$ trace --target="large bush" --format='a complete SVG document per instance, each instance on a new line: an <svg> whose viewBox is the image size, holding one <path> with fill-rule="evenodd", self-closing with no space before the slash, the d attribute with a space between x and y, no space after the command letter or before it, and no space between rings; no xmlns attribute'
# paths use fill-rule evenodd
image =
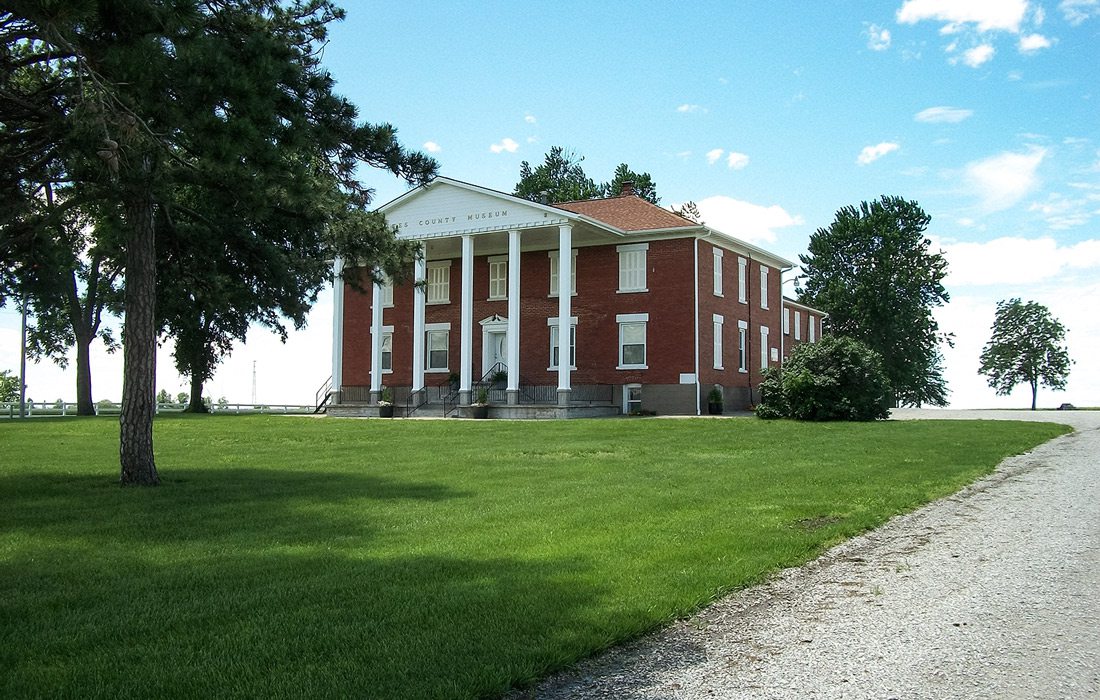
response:
<svg viewBox="0 0 1100 700"><path fill-rule="evenodd" d="M803 344L793 351L781 374L773 370L767 373L761 386L761 403L757 408L757 415L763 418L787 417L815 421L838 420L868 421L888 418L887 403L890 387L880 355L859 341L847 337L825 336L820 342Z"/></svg>

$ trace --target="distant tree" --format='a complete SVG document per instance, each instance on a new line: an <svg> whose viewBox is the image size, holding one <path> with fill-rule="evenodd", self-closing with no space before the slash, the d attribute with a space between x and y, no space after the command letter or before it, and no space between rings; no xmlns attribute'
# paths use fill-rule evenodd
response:
<svg viewBox="0 0 1100 700"><path fill-rule="evenodd" d="M18 401L19 393L19 376L13 376L9 370L0 370L0 402L8 403Z"/></svg>
<svg viewBox="0 0 1100 700"><path fill-rule="evenodd" d="M800 301L828 312L831 333L858 339L880 354L893 392L894 405L946 405L947 389L943 378L940 342L952 343L952 336L941 332L931 311L950 299L942 283L948 264L942 253L930 252L931 241L924 236L931 218L915 202L892 196L883 196L877 200L839 209L832 224L811 234L807 255L801 255L803 287L799 288Z"/></svg>
<svg viewBox="0 0 1100 700"><path fill-rule="evenodd" d="M649 173L637 173L631 170L626 163L622 163L616 169L611 181L604 183L600 186L600 197L615 197L621 195L624 184L628 182L632 183L634 194L656 205L659 203L659 198L656 194L656 186Z"/></svg>
<svg viewBox="0 0 1100 700"><path fill-rule="evenodd" d="M172 398L166 389L162 389L157 393L156 400L158 404L163 404L172 403Z"/></svg>
<svg viewBox="0 0 1100 700"><path fill-rule="evenodd" d="M789 417L801 420L822 421L840 420L865 421L888 418L886 405L890 392L890 386L879 355L862 342L846 337L826 335L818 343L807 343L796 347L780 373L774 369L768 370L761 388L761 403L757 408L757 415L763 418Z"/></svg>
<svg viewBox="0 0 1100 700"><path fill-rule="evenodd" d="M1045 306L1033 301L1022 303L1018 297L1005 301L998 301L991 337L983 349L980 359L979 373L987 376L988 384L1000 395L1009 395L1016 385L1024 383L1031 386L1031 410L1036 410L1038 385L1042 385L1055 390L1065 389L1072 361L1064 344L1065 328Z"/></svg>
<svg viewBox="0 0 1100 700"><path fill-rule="evenodd" d="M694 201L687 201L678 209L672 206L671 210L673 213L690 220L700 225L704 223L697 205Z"/></svg>
<svg viewBox="0 0 1100 700"><path fill-rule="evenodd" d="M176 403L181 404L187 404L189 395L187 392L179 392L176 396Z"/></svg>
<svg viewBox="0 0 1100 700"><path fill-rule="evenodd" d="M526 199L547 204L569 201L590 199L601 196L601 188L590 178L586 175L581 165L584 158L560 146L553 146L545 156L543 163L533 168L528 161L522 161L520 169L520 179L514 189L513 195Z"/></svg>

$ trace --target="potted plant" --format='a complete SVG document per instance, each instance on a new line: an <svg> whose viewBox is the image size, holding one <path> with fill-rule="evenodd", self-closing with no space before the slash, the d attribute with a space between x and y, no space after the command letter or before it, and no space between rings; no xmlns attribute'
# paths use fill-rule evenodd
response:
<svg viewBox="0 0 1100 700"><path fill-rule="evenodd" d="M494 387L499 388L506 386L508 376L506 371L500 370L492 374L492 383Z"/></svg>
<svg viewBox="0 0 1100 700"><path fill-rule="evenodd" d="M720 387L714 386L708 394L708 413L711 415L721 415L723 412L723 396Z"/></svg>
<svg viewBox="0 0 1100 700"><path fill-rule="evenodd" d="M448 384L450 385L451 391L457 391L459 387L460 381L460 375L455 372L451 372L448 376Z"/></svg>
<svg viewBox="0 0 1100 700"><path fill-rule="evenodd" d="M478 390L476 399L471 405L470 409L472 418L479 419L484 419L488 417L489 401L489 396L488 389L483 387Z"/></svg>
<svg viewBox="0 0 1100 700"><path fill-rule="evenodd" d="M379 417L384 418L392 418L394 415L394 407L392 390L388 387L383 386L381 392L378 404L379 410Z"/></svg>

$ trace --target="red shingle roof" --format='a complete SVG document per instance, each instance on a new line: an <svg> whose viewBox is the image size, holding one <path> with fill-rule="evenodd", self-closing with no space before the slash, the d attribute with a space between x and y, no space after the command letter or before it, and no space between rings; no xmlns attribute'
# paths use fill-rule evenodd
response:
<svg viewBox="0 0 1100 700"><path fill-rule="evenodd" d="M685 227L694 227L699 225L691 221L653 204L637 196L621 196L612 198L587 200L559 203L552 206L592 218L622 230L631 231Z"/></svg>

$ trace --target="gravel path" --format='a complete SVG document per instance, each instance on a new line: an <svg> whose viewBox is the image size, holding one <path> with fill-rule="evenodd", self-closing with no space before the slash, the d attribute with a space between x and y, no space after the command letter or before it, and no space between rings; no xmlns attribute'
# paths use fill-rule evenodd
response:
<svg viewBox="0 0 1100 700"><path fill-rule="evenodd" d="M1100 412L924 411L895 411L895 418L972 418L1050 420L1073 425L1078 430L1003 463L995 473L955 495L898 518L875 531L840 545L804 567L787 570L770 582L724 598L692 618L582 664L514 698L831 698L1100 698Z"/></svg>

